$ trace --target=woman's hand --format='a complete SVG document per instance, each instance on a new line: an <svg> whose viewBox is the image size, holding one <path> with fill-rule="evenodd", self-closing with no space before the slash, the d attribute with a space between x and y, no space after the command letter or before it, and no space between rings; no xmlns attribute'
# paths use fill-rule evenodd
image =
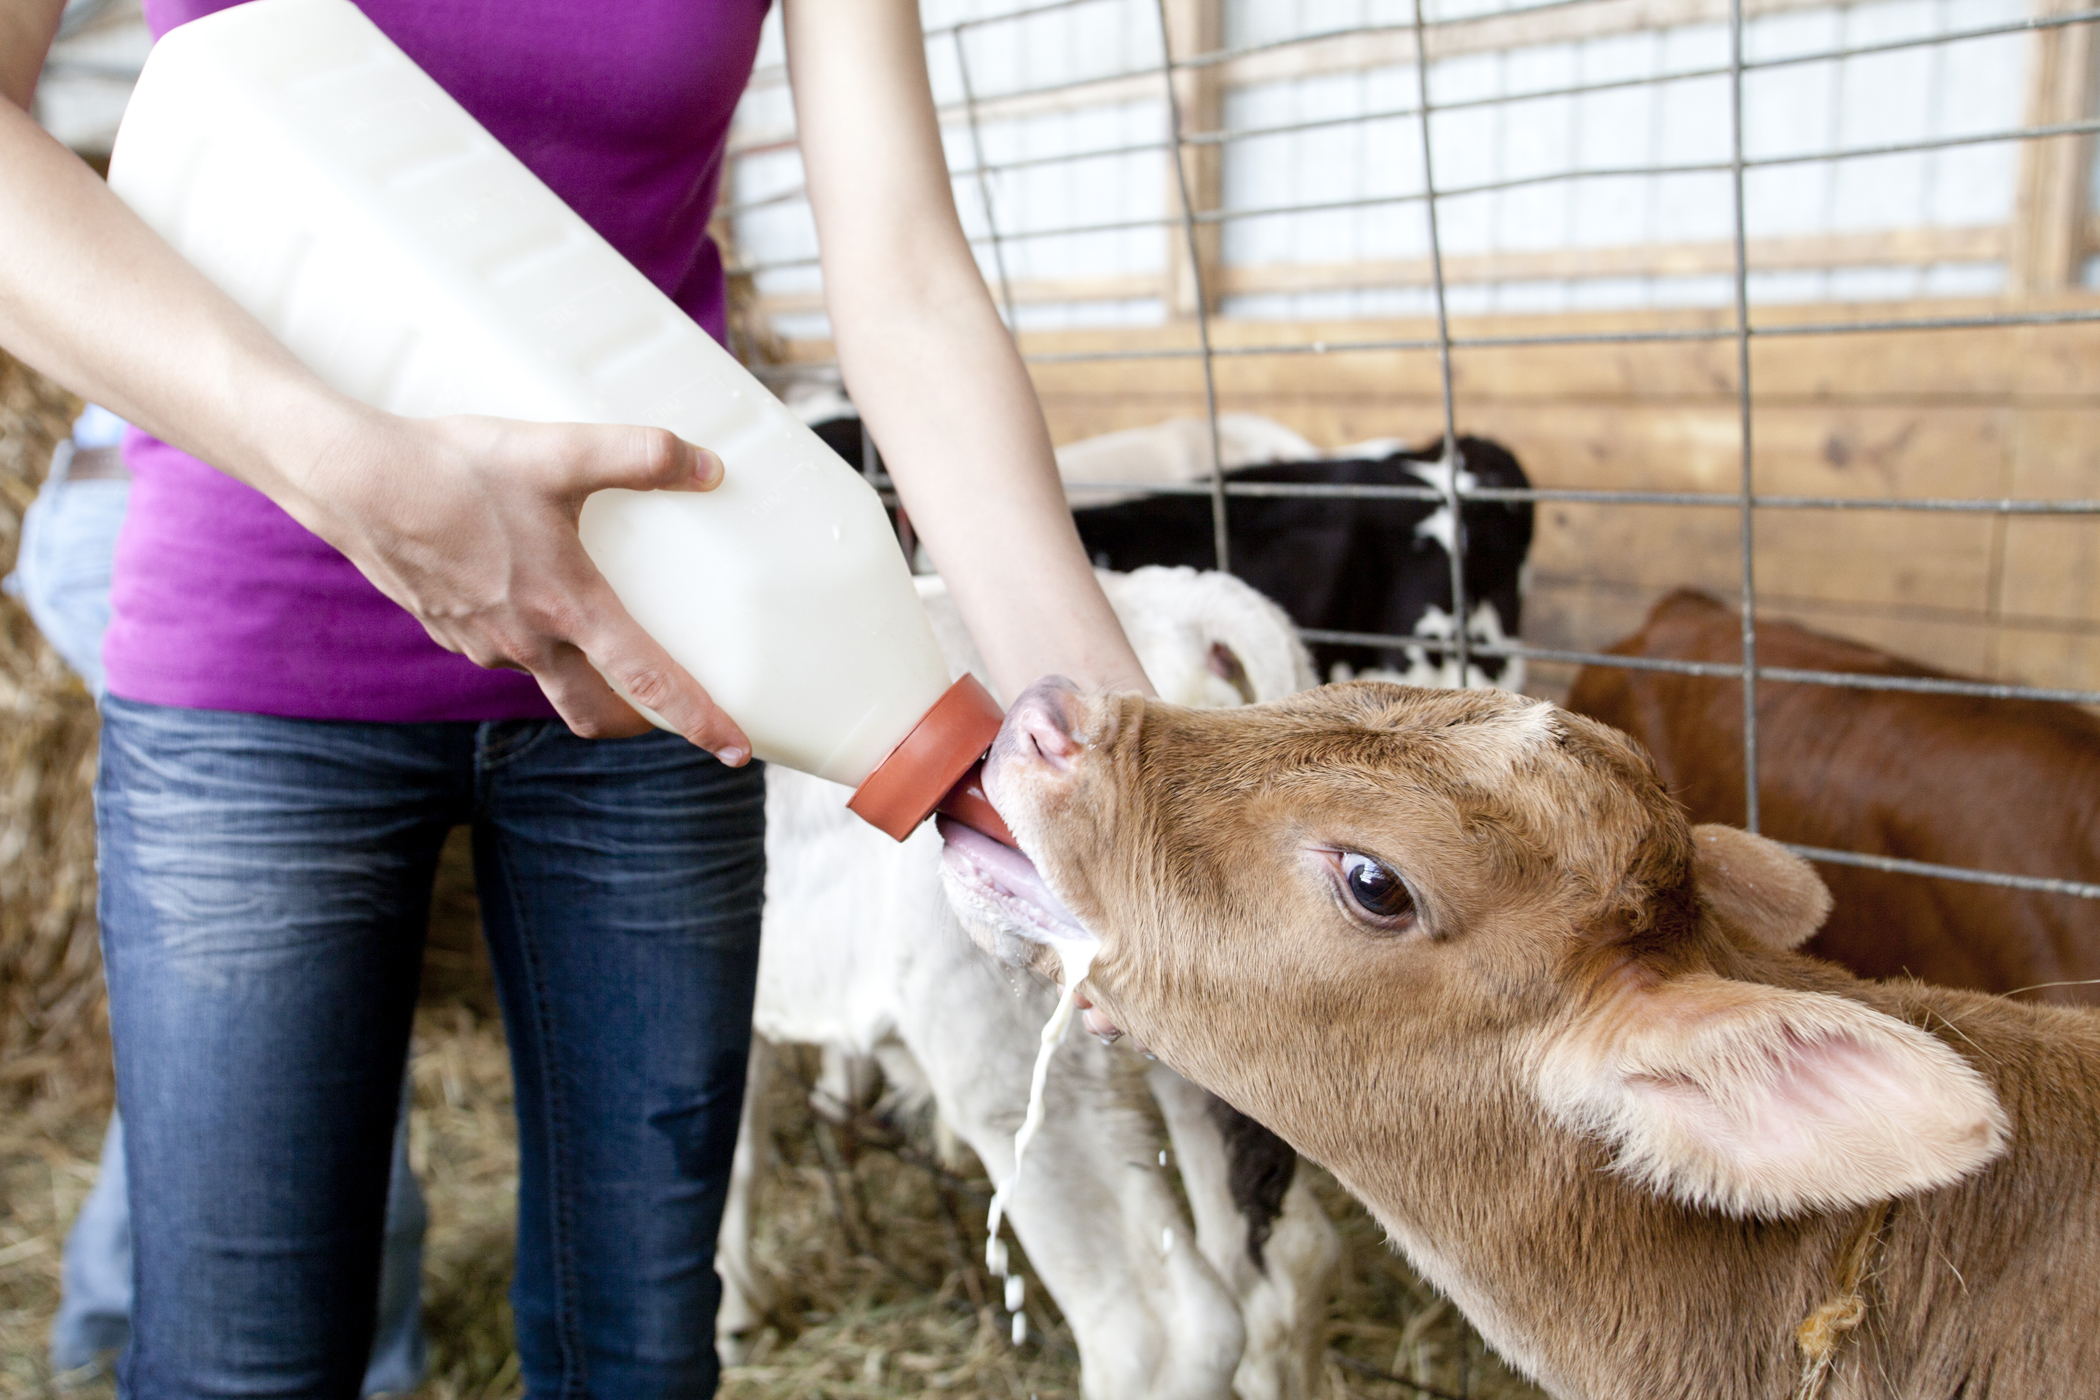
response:
<svg viewBox="0 0 2100 1400"><path fill-rule="evenodd" d="M589 494L607 488L707 491L723 479L720 458L659 429L572 424L543 425L476 416L413 421L351 405L350 421L307 462L287 474L298 486L279 501L305 525L344 553L376 586L414 615L439 644L482 665L530 671L571 730L587 738L643 733L650 725L621 695L649 708L689 739L734 767L749 758L750 742L698 683L637 625L581 547L577 520Z"/></svg>

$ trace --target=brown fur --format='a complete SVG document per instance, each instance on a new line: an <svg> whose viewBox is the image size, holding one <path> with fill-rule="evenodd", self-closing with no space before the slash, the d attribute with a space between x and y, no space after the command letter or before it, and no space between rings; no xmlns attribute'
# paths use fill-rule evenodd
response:
<svg viewBox="0 0 2100 1400"><path fill-rule="evenodd" d="M1882 1198L1897 1204L1868 1270L1865 1323L1842 1344L1826 1394L1832 1397L2060 1397L2085 1392L2100 1369L2100 1017L1908 983L1872 984L1780 947L1770 919L1742 928L1699 883L1722 884L1654 768L1634 745L1606 727L1498 692L1435 692L1358 682L1247 710L1199 713L1137 698L1030 692L1081 744L1075 758L1046 761L1011 720L989 765L994 798L1051 885L1104 943L1087 985L1094 1002L1176 1068L1273 1128L1365 1200L1411 1258L1503 1352L1560 1396L1784 1400L1802 1367L1793 1330L1832 1294L1840 1254ZM1797 1019L1718 1092L1756 1096L1764 1068L1825 1053L1802 1014L1871 1024L1863 1039L1918 1070L1913 1114L1968 1101L1942 1128L1935 1186L1891 1184L1880 1158L1807 1155L1849 1205L1792 1197L1784 1174L1767 1195L1705 1196L1694 1175L1643 1177L1613 1137L1552 1086L1605 1063L1609 1091L1668 1106L1689 1084L1670 1058L1702 1036L1729 1035L1736 1002ZM1330 847L1376 855L1408 878L1422 915L1414 929L1382 932L1351 916L1316 850ZM1902 1132L1878 1139L1884 1157L1912 1149Z"/></svg>
<svg viewBox="0 0 2100 1400"><path fill-rule="evenodd" d="M1971 868L2100 882L2100 720L2067 705L1765 682L1758 693L1761 829L1776 840ZM1807 950L1869 977L1912 976L1938 984L2007 993L2033 987L2031 999L2100 1005L2100 967L2100 901L1823 864L1835 911ZM1566 707L1621 729L1641 741L1696 822L1739 823L1744 819L1741 682L1592 666L1579 673ZM1737 663L1742 658L1739 616L1704 594L1679 590L1656 605L1641 631L1610 648L1615 655ZM1789 624L1758 623L1761 666L1928 678L1945 674Z"/></svg>

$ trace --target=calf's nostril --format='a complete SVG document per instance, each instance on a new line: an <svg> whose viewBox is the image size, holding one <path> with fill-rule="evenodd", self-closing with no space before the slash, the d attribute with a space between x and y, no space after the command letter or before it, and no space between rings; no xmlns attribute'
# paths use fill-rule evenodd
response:
<svg viewBox="0 0 2100 1400"><path fill-rule="evenodd" d="M1036 753L1043 761L1059 771L1067 770L1078 751L1077 743L1061 724L1038 708L1033 706L1021 716L1023 729Z"/></svg>
<svg viewBox="0 0 2100 1400"><path fill-rule="evenodd" d="M1058 675L1041 679L1024 691L1010 712L1008 723L1026 737L1037 755L1047 764L1061 771L1067 769L1081 747L1072 732L1071 704L1078 696L1077 688L1068 680Z"/></svg>

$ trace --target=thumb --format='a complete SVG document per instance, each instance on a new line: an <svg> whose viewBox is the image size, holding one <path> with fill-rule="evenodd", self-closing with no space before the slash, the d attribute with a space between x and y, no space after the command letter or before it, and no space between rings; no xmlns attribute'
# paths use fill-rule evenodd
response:
<svg viewBox="0 0 2100 1400"><path fill-rule="evenodd" d="M668 430L652 427L579 425L559 456L567 466L571 489L583 494L610 489L710 491L721 482L725 466L714 452L687 442Z"/></svg>

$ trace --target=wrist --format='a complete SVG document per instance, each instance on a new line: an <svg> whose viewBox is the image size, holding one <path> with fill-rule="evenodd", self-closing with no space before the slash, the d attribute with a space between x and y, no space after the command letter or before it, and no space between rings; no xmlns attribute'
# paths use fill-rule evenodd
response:
<svg viewBox="0 0 2100 1400"><path fill-rule="evenodd" d="M328 521L347 490L356 490L356 478L370 469L375 438L391 429L395 417L343 395L310 377L264 388L258 396L242 447L246 470L235 473L264 493L306 527L329 538Z"/></svg>

